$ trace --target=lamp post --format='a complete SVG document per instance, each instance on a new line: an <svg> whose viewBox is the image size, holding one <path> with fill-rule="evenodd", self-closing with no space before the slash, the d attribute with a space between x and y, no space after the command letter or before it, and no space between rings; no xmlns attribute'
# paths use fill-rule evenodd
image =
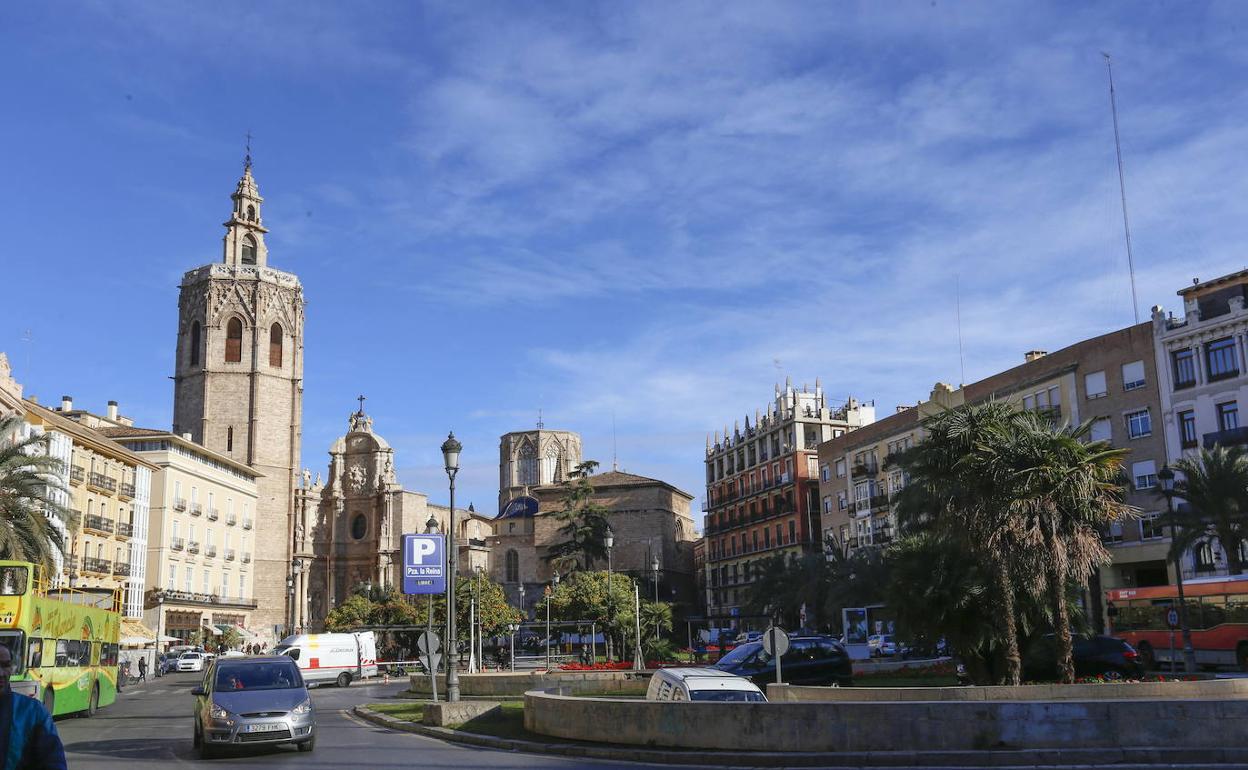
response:
<svg viewBox="0 0 1248 770"><path fill-rule="evenodd" d="M455 590L457 559L455 540L455 477L459 468L459 456L463 446L451 432L441 447L444 458L445 469L449 479L449 488L450 496L447 541L447 636L446 651L448 655L447 680L447 701L453 703L461 700L456 658L457 652L455 621Z"/></svg>
<svg viewBox="0 0 1248 770"><path fill-rule="evenodd" d="M659 582L660 562L657 553L652 555L651 567L654 578L654 593L656 609L656 615L655 619L656 625L655 634L655 642L658 643L660 632L660 623L657 608L659 601Z"/></svg>
<svg viewBox="0 0 1248 770"><path fill-rule="evenodd" d="M1177 527L1173 498L1175 494L1174 485L1175 472L1167 464L1156 474L1162 483L1163 493L1167 503L1168 522L1170 526L1171 543L1170 547L1176 573L1176 584L1179 604L1178 608L1180 624L1183 641L1183 654L1185 671L1190 674L1197 673L1197 667L1187 614L1180 552L1175 547L1175 538ZM1172 672L1175 666L1173 658L1170 662Z"/></svg>
<svg viewBox="0 0 1248 770"><path fill-rule="evenodd" d="M607 661L610 662L613 658L613 649L612 630L614 615L614 610L612 596L612 583L611 579L612 571L612 552L614 541L613 532L609 525L606 529L604 541L607 552L608 569L607 594L608 622L606 631Z"/></svg>
<svg viewBox="0 0 1248 770"><path fill-rule="evenodd" d="M512 623L507 625L507 629L510 635L510 654L509 671L515 672L515 634L520 628L519 624Z"/></svg>
<svg viewBox="0 0 1248 770"><path fill-rule="evenodd" d="M552 585L545 588L546 606L546 670L549 672L551 668L550 650L551 646L551 619L550 610L553 587L557 587L560 577L557 570L553 572Z"/></svg>

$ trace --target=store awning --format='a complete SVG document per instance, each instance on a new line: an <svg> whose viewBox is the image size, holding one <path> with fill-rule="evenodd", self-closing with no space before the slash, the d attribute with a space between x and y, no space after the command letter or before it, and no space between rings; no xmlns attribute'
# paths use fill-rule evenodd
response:
<svg viewBox="0 0 1248 770"><path fill-rule="evenodd" d="M119 643L125 646L143 646L156 643L157 634L140 621L122 617L121 622Z"/></svg>
<svg viewBox="0 0 1248 770"><path fill-rule="evenodd" d="M202 628L211 635L214 636L221 635L222 631L220 626L209 624L204 624Z"/></svg>
<svg viewBox="0 0 1248 770"><path fill-rule="evenodd" d="M257 635L251 632L239 625L234 625L233 627L242 637L244 641L250 641L258 638Z"/></svg>

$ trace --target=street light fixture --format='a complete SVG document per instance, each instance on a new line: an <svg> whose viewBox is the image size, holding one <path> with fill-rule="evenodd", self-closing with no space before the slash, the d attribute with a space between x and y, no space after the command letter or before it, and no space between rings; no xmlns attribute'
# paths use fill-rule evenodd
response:
<svg viewBox="0 0 1248 770"><path fill-rule="evenodd" d="M612 595L612 551L614 543L613 529L608 525L605 532L604 543L607 551L608 571L607 590L606 594L608 609L608 622L606 631L607 655L608 662L613 659L613 648L612 629L614 617L614 611Z"/></svg>
<svg viewBox="0 0 1248 770"><path fill-rule="evenodd" d="M458 652L455 633L455 585L457 573L457 557L455 543L455 477L459 469L459 457L462 450L462 445L451 432L441 448L444 458L445 469L449 479L450 496L447 541L447 634L446 651L448 655L447 678L447 701L452 703L460 701L460 692L456 656Z"/></svg>
<svg viewBox="0 0 1248 770"><path fill-rule="evenodd" d="M1183 641L1184 670L1191 675L1198 671L1188 621L1185 597L1184 580L1182 573L1181 554L1175 547L1175 538L1177 530L1177 524L1173 500L1175 493L1174 484L1175 474L1168 464L1158 471L1157 475L1162 484L1162 492L1166 500L1171 540L1170 549L1176 572L1176 584L1179 604L1178 608L1180 625ZM1170 663L1172 672L1175 666L1175 661L1171 659Z"/></svg>
<svg viewBox="0 0 1248 770"><path fill-rule="evenodd" d="M655 641L657 645L660 633L660 623L657 608L659 601L659 583L660 561L657 553L652 555L651 567L654 579L654 600L656 607L656 611L655 620L656 624L655 635Z"/></svg>
<svg viewBox="0 0 1248 770"><path fill-rule="evenodd" d="M521 626L519 624L511 623L507 625L507 629L510 635L510 658L509 671L515 672L515 634L520 630Z"/></svg>
<svg viewBox="0 0 1248 770"><path fill-rule="evenodd" d="M553 588L558 586L560 575L556 569L553 574L551 586L546 587L545 591L546 605L546 670L549 672L551 668L550 650L551 646L551 618L550 611Z"/></svg>

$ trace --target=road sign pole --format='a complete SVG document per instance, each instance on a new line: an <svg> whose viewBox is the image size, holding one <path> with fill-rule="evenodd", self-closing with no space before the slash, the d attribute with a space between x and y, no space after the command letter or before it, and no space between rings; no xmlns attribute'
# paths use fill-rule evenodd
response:
<svg viewBox="0 0 1248 770"><path fill-rule="evenodd" d="M772 649L778 651L774 654L776 677L776 684L779 685L783 683L782 677L781 660L782 655L779 651L779 647L777 638L778 634L778 630L775 626L768 631L772 636Z"/></svg>

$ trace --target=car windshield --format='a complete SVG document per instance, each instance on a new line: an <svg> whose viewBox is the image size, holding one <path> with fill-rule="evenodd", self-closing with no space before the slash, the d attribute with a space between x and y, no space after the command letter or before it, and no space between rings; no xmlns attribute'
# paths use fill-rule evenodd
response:
<svg viewBox="0 0 1248 770"><path fill-rule="evenodd" d="M758 642L751 642L737 647L726 655L716 663L716 667L733 666L746 662L762 649L762 644Z"/></svg>
<svg viewBox="0 0 1248 770"><path fill-rule="evenodd" d="M299 673L294 665L286 661L268 661L254 663L244 666L222 666L218 663L215 686L217 691L243 691L285 689L304 686Z"/></svg>
<svg viewBox="0 0 1248 770"><path fill-rule="evenodd" d="M765 698L761 693L741 690L695 690L690 692L690 700L695 701L728 702L764 702Z"/></svg>
<svg viewBox="0 0 1248 770"><path fill-rule="evenodd" d="M184 659L195 659L200 657L200 654L195 652L187 652L180 656Z"/></svg>

